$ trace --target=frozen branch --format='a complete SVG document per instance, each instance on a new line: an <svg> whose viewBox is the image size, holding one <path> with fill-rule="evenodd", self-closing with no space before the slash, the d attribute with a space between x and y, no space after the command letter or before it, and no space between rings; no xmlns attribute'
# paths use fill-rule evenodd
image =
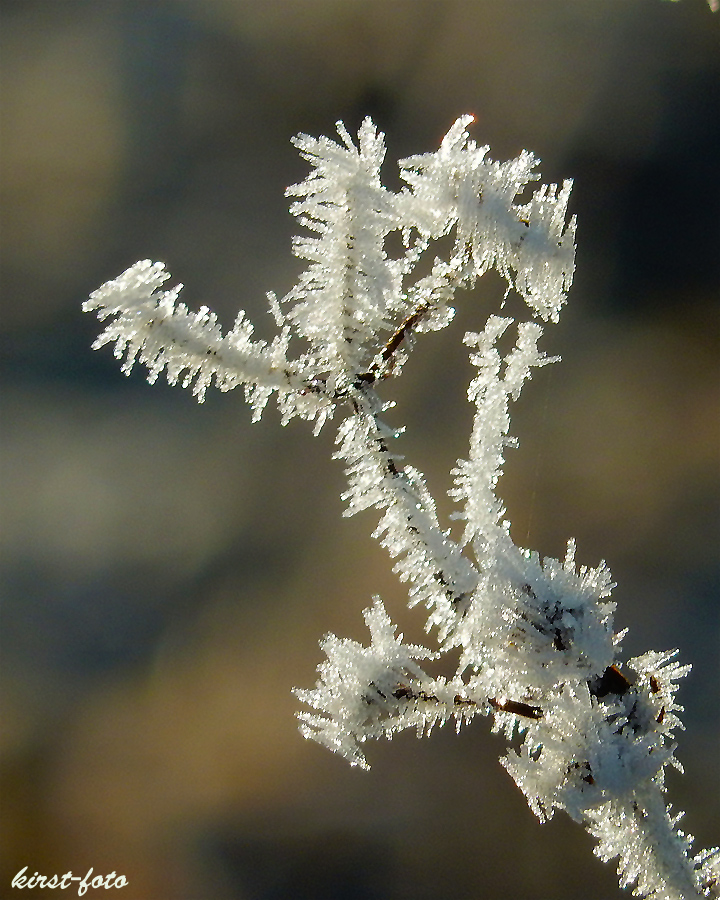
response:
<svg viewBox="0 0 720 900"><path fill-rule="evenodd" d="M542 822L563 809L598 839L597 854L604 860L617 859L621 883L654 900L720 898L720 851L690 855L691 838L679 830L664 801L664 768L675 764L673 731L680 726L675 684L690 668L674 662L674 653L653 653L621 662L621 634L614 633L610 575L605 565L576 568L574 540L562 562L514 546L497 489L510 436L510 406L536 369L557 360L538 349L544 322L557 322L574 273L574 219L566 220L571 183L528 189L537 178L535 157L526 151L510 162L497 163L467 135L468 115L453 125L437 150L399 162L405 187L395 194L380 183L385 140L368 118L360 128L357 145L340 122L337 141L300 135L294 142L312 169L305 181L288 189L292 212L312 234L295 239L293 252L308 263L297 284L281 301L269 298L280 332L270 344L256 339L243 311L226 334L206 306L193 314L177 300L180 288L160 289L169 276L161 263L139 262L92 294L84 307L107 323L94 347L112 342L127 374L137 360L148 368L151 383L162 372L203 398L212 382L223 391L243 384L257 419L271 394L276 394L284 423L294 416L314 420L316 432L332 413L339 418L336 456L346 464L348 516L374 507L381 517L373 533L395 561L394 569L409 586L409 602L427 607L426 631L438 627L438 650L404 644L378 598L364 616L370 631L370 646L328 635L321 645L326 654L315 689L295 692L313 710L300 713L301 732L366 769L364 742L414 726L420 737L452 718L458 728L479 714L492 716L494 729L522 741L501 760ZM392 449L402 430L390 429L380 417L389 404L377 391L399 374L419 334L450 324L456 291L470 286L492 267L525 299L532 320L518 323L516 344L505 353L498 342L513 321L490 314L482 331L465 335L477 373L467 393L475 408L468 458L457 463L451 492L465 529L458 544L439 523L435 505L421 474ZM432 679L419 664L458 649L460 661L452 674ZM394 259L387 255L388 234L399 232L404 246ZM431 257L436 240L450 236L450 258Z"/></svg>

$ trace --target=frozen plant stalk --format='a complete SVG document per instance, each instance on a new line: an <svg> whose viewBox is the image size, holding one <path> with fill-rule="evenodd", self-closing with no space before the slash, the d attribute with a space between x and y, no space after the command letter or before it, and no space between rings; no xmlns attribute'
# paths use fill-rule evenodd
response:
<svg viewBox="0 0 720 900"><path fill-rule="evenodd" d="M312 168L305 181L288 189L292 211L310 233L295 239L293 252L308 263L297 285L281 300L268 296L280 332L270 344L255 339L243 311L226 334L206 306L193 314L177 300L180 288L162 289L169 276L161 263L140 262L93 293L83 307L107 323L94 348L113 342L127 374L137 359L148 367L151 383L164 369L171 384L179 381L201 400L212 381L223 391L243 384L256 419L274 392L285 424L294 415L314 421L316 433L333 414L340 418L336 457L345 461L348 479L346 516L373 507L381 516L374 533L395 561L395 570L409 586L409 602L428 611L427 631L437 630L438 650L403 644L378 598L364 614L372 638L368 647L330 635L321 644L327 656L315 689L296 692L310 710L300 714L302 733L365 768L364 741L412 727L422 736L452 717L458 728L479 713L493 717L493 730L523 737L519 752L510 749L502 762L542 822L562 808L598 838L596 853L605 860L617 857L621 885L636 884L636 894L658 900L720 896L720 850L690 855L691 839L679 830L664 801L663 769L674 760L672 732L679 724L674 683L690 669L674 661L675 653L649 653L620 664L621 634L614 634L610 576L605 566L577 568L573 540L562 562L514 546L496 489L509 443L509 407L535 369L554 361L537 348L544 321L556 322L574 274L574 218L565 223L571 183L540 187L522 202L528 184L538 179L535 156L527 152L508 162L495 162L467 135L468 115L454 123L437 150L400 161L405 187L396 193L383 188L379 175L385 152L383 135L366 118L356 144L340 122L338 141L301 135L294 142ZM442 528L422 475L389 449L396 432L380 419L389 404L376 390L399 374L418 335L450 324L456 290L471 286L488 268L495 268L526 301L532 320L518 324L514 348L503 354L497 344L513 320L490 314L482 331L464 335L477 373L467 393L476 410L467 459L457 462L452 492L466 527L459 544ZM458 650L459 664L452 678L430 678L421 663ZM452 252L417 271L438 239L448 236ZM398 230L404 246L395 259L386 252L386 237ZM288 353L301 338L302 352Z"/></svg>

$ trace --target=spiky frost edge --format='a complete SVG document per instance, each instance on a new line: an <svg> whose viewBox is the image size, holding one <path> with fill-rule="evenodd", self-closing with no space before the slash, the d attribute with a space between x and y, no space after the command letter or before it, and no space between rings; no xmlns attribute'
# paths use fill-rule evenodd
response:
<svg viewBox="0 0 720 900"><path fill-rule="evenodd" d="M327 415L331 404L320 392L307 390L314 366L310 357L290 362L285 355L290 335L286 326L271 343L252 339L253 327L241 310L232 329L223 335L216 316L206 306L191 314L183 303L177 302L182 285L166 290L159 290L170 276L163 263L144 260L136 263L119 276L92 293L83 306L84 312L95 311L100 321L110 320L93 345L93 350L114 342L114 356L123 361L122 372L128 376L137 361L147 366L149 383L154 383L164 370L169 383L190 387L200 403L213 380L220 391L228 391L240 385L245 385L255 418L259 417L272 391L284 396L283 411L286 417L297 415L310 419Z"/></svg>

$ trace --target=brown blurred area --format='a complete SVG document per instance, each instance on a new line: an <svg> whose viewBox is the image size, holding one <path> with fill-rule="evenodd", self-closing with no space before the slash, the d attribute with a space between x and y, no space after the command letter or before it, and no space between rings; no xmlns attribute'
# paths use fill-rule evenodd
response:
<svg viewBox="0 0 720 900"><path fill-rule="evenodd" d="M121 900L595 900L619 896L614 869L593 858L591 840L563 815L540 827L496 759L504 746L479 719L457 737L450 726L420 743L410 733L367 749L372 771L360 772L298 735L292 686L312 686L321 656L317 641L328 631L365 640L361 612L380 593L408 638L423 641L421 611L403 611L405 593L371 534L373 514L341 521L343 476L333 453L332 424L315 440L302 422L281 429L274 409L253 427L240 391L195 403L189 392L122 376L109 350L90 351L99 324L79 311L86 294L140 258L164 260L193 308L207 303L229 328L239 307L246 309L262 337L272 333L264 292L289 290L300 268L289 252L294 224L283 191L307 171L289 140L297 132L332 135L337 118L353 129L369 113L388 137L387 185L397 188L396 159L434 148L458 114L475 114L474 136L502 160L526 147L541 157L544 180L576 179L571 205L579 220L576 282L560 324L545 331L544 348L564 361L537 374L519 403L513 427L521 448L510 452L501 488L518 543L557 557L574 535L582 564L607 559L616 581L617 628L629 627L627 655L674 647L695 667L680 692L688 727L678 743L686 777L669 775L670 797L701 846L718 842L720 702L718 289L720 276L720 20L701 0L564 0L255 0L4 0L0 5L2 398L0 898L17 897L9 885L15 872L125 874ZM471 371L460 339L498 305L504 288L492 274L458 304L458 319L446 332L423 337L396 388L405 454L425 472L443 517L450 513L448 470L466 450L472 412L464 397Z"/></svg>

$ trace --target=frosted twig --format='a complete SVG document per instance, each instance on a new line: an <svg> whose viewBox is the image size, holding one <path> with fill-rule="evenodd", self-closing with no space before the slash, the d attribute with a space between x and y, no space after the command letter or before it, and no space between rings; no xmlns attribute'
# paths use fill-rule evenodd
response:
<svg viewBox="0 0 720 900"><path fill-rule="evenodd" d="M368 647L330 635L321 644L326 654L315 689L296 692L312 711L299 713L302 733L365 768L364 741L414 726L421 737L452 717L458 728L480 713L493 716L493 729L523 740L501 760L543 822L562 808L598 838L597 855L606 860L618 858L621 883L654 900L720 897L720 850L690 855L691 839L680 831L664 802L664 768L675 761L673 729L680 727L675 682L690 669L674 661L674 653L652 653L621 663L621 634L614 634L610 575L605 565L576 568L574 540L562 562L515 546L496 489L510 437L510 407L535 369L556 361L537 349L545 321L557 322L574 273L574 219L566 220L571 183L539 187L525 200L519 199L535 179L537 160L527 151L509 162L496 163L468 137L468 115L454 123L436 152L410 157L399 164L406 186L395 194L380 183L385 140L368 118L359 129L357 145L339 122L340 142L301 135L294 142L312 169L305 181L288 189L292 211L313 234L295 239L294 252L309 263L295 287L280 301L268 295L280 332L270 344L252 339L252 327L242 312L226 335L207 307L191 314L177 299L180 288L160 290L168 275L160 263L140 262L93 293L85 305L107 323L94 347L113 342L126 374L139 359L153 382L164 369L170 382L191 386L200 401L213 381L222 391L244 384L256 419L275 392L284 423L294 416L314 420L316 432L333 413L340 418L336 456L346 463L348 516L373 507L382 514L373 534L389 552L401 579L408 582L410 606L422 603L428 610L426 629L438 628L438 650L404 644L378 598L364 614L372 638ZM457 461L451 495L466 526L459 544L443 529L422 475L390 448L401 432L383 423L379 388L398 376L419 334L450 324L456 291L469 286L492 266L526 300L532 321L518 323L516 344L506 353L497 344L513 321L490 314L482 331L465 335L477 373L467 393L476 408L467 460ZM459 649L459 663L451 676L431 678L418 663ZM420 276L418 267L441 237L454 242L448 259L435 258ZM400 232L405 248L393 259L386 249L391 232ZM297 338L309 350L289 356Z"/></svg>

